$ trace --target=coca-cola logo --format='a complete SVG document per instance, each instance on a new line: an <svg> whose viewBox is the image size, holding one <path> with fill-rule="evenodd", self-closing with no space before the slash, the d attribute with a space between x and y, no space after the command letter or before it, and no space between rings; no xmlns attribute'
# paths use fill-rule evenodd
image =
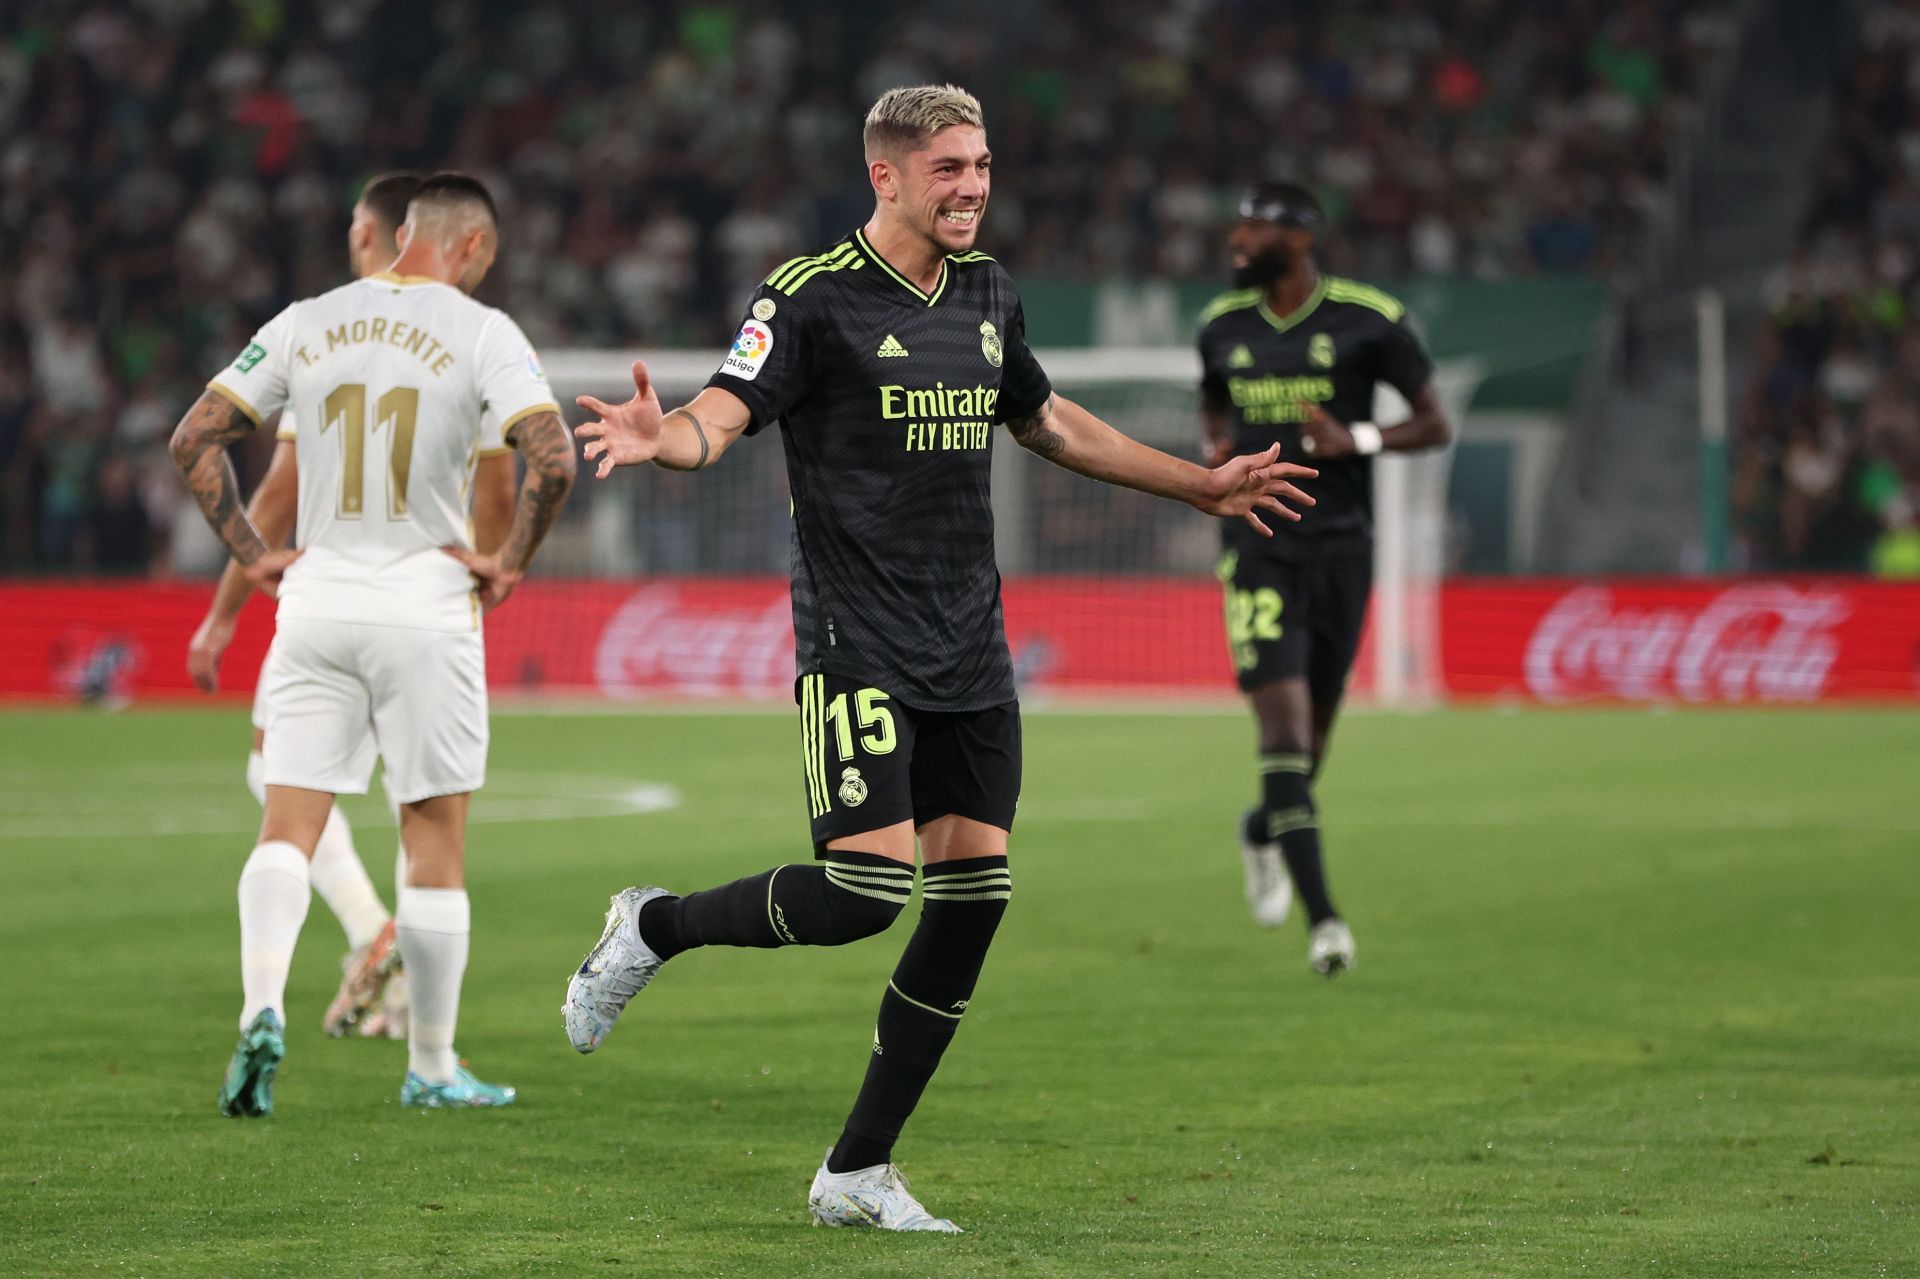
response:
<svg viewBox="0 0 1920 1279"><path fill-rule="evenodd" d="M794 678L794 642L789 603L783 591L767 601L758 595L739 604L710 604L688 600L676 586L649 586L629 597L609 620L601 633L595 656L595 679L600 690L615 695L670 693L689 696L776 697L791 696Z"/></svg>
<svg viewBox="0 0 1920 1279"><path fill-rule="evenodd" d="M1825 690L1840 647L1833 630L1851 611L1843 595L1779 584L1733 586L1697 606L1641 609L1616 607L1612 591L1598 585L1571 590L1541 619L1528 643L1524 665L1528 689L1543 701L1557 702L1599 695L1638 701L1677 699L1690 702L1803 701L1818 698Z"/></svg>

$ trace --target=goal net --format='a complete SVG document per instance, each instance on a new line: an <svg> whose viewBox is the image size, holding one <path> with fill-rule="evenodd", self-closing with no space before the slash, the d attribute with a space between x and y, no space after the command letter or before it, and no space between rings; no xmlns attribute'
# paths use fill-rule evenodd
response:
<svg viewBox="0 0 1920 1279"><path fill-rule="evenodd" d="M584 472L568 511L543 550L534 581L488 622L490 661L498 688L632 698L790 699L793 673L788 588L790 519L782 446L771 433L736 445L717 465L694 476L638 467L600 483ZM1219 556L1217 523L1183 506L1085 480L1035 458L998 432L992 446L996 547L1004 581L1008 635L1024 697L1231 699L1234 695L1214 568ZM1418 705L1438 695L1437 583L1444 563L1446 456L1379 458L1376 593L1370 633L1355 680L1356 695L1395 705ZM1186 458L1198 458L1197 359L1189 349L1153 348L1038 351L1056 388L1134 437ZM546 370L562 405L585 392L612 401L631 395L630 353L561 349L545 355ZM718 353L668 352L646 356L651 378L668 406L695 395L720 362ZM1447 366L1437 380L1457 422L1478 379L1471 368ZM1396 420L1389 401L1376 420Z"/></svg>

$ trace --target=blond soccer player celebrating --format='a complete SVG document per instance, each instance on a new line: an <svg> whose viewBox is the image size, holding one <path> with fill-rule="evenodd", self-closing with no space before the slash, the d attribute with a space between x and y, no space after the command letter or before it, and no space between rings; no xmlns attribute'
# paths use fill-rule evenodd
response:
<svg viewBox="0 0 1920 1279"><path fill-rule="evenodd" d="M614 897L604 934L571 981L563 1014L573 1047L590 1053L661 966L693 948L846 944L886 930L908 901L921 855L923 912L882 997L867 1074L842 1133L815 1175L808 1199L813 1219L827 1225L956 1232L913 1197L892 1158L894 1145L955 1034L1012 891L1007 849L1022 777L1020 719L1001 610L989 492L992 427L1003 422L1019 444L1064 468L1264 527L1261 512L1296 519L1278 497L1310 502L1287 481L1314 472L1277 461L1277 448L1206 470L1135 442L1054 392L1026 343L1020 297L1009 275L974 246L988 203L990 157L978 101L951 85L893 89L871 108L862 137L876 207L870 221L824 253L785 264L757 292L729 355L701 395L664 415L641 364L634 365L636 397L616 407L581 398L600 419L578 429L599 472L648 461L682 471L714 464L741 435L781 427L794 502L793 602L807 798L815 858L681 897L657 888L630 888Z"/></svg>
<svg viewBox="0 0 1920 1279"><path fill-rule="evenodd" d="M570 440L534 352L510 317L470 299L498 252L498 218L487 191L469 176L442 173L423 181L408 207L402 252L389 270L288 307L214 380L175 430L171 451L210 524L254 586L280 599L266 688L265 819L239 883L243 992L241 1036L218 1095L223 1115L271 1114L274 1078L285 1051L285 987L292 953L311 898L311 860L338 793L365 793L371 774L369 735L384 763L410 864L395 916L397 943L412 981L408 1071L400 1093L403 1105L441 1107L508 1105L515 1090L479 1081L456 1058L454 1040L471 916L464 884L464 841L469 795L484 783L488 730L481 614L507 600L566 499L576 469ZM298 425L298 550L272 550L242 509L226 447L288 405ZM510 446L527 462L511 526L499 552L481 556L468 545L466 496L480 454Z"/></svg>

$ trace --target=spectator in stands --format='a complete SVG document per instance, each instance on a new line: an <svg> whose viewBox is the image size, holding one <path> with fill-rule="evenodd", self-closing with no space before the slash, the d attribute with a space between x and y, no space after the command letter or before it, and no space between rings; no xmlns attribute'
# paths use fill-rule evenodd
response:
<svg viewBox="0 0 1920 1279"><path fill-rule="evenodd" d="M1843 87L1794 253L1766 284L1770 314L1741 418L1732 462L1734 510L1744 561L1755 568L1866 568L1885 576L1920 578L1920 243L1920 7L1882 3L1866 14L1859 62Z"/></svg>
<svg viewBox="0 0 1920 1279"><path fill-rule="evenodd" d="M1612 188L1654 181L1715 27L1665 4L1581 5L1545 18L1526 0L1375 0L1282 11L1256 0L988 5L964 15L869 25L842 2L806 0L748 11L710 0L613 10L581 0L526 7L360 0L341 6L160 4L70 6L30 0L0 7L0 243L0 328L25 342L34 407L7 420L10 484L33 474L30 558L71 557L98 487L72 468L99 465L107 431L125 445L146 432L155 395L169 403L207 372L208 353L333 279L353 180L380 168L453 165L485 175L515 226L514 248L487 287L540 344L719 343L737 315L739 296L772 265L857 223L866 188L840 181L864 103L893 83L957 78L991 104L998 164L1022 179L1003 201L992 251L1021 276L1214 276L1213 235L1250 163L1324 184L1334 268L1379 275L1594 270L1621 260L1652 214L1642 198L1592 216ZM23 425L48 413L85 424L59 443ZM1920 211L1892 207L1883 234L1907 233ZM6 527L19 530L24 503L9 502Z"/></svg>

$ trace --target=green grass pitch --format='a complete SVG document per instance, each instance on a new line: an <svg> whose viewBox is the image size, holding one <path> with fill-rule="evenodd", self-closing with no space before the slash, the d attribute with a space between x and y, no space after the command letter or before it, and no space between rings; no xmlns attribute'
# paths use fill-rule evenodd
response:
<svg viewBox="0 0 1920 1279"><path fill-rule="evenodd" d="M597 935L608 892L635 881L694 888L806 855L796 724L771 715L501 715L469 853L476 931L459 1047L483 1077L517 1083L523 1102L504 1113L410 1113L398 1107L402 1046L325 1040L317 1028L344 943L317 898L294 964L288 1057L271 1121L224 1121L213 1106L239 1007L234 882L258 815L243 787L244 715L220 711L0 714L0 1274L232 1275L1037 1276L1912 1276L1920 1271L1920 717L1902 711L1450 713L1350 718L1321 789L1333 881L1359 938L1359 969L1331 984L1306 972L1302 926L1262 932L1245 917L1231 834L1253 787L1250 730L1240 715L1031 715L1013 907L966 1023L898 1155L928 1206L968 1228L959 1239L808 1230L804 1189L858 1086L880 989L911 924L845 950L692 954L674 963L591 1059L570 1052L558 1016L565 978ZM348 804L375 882L388 885L393 839L377 800Z"/></svg>

